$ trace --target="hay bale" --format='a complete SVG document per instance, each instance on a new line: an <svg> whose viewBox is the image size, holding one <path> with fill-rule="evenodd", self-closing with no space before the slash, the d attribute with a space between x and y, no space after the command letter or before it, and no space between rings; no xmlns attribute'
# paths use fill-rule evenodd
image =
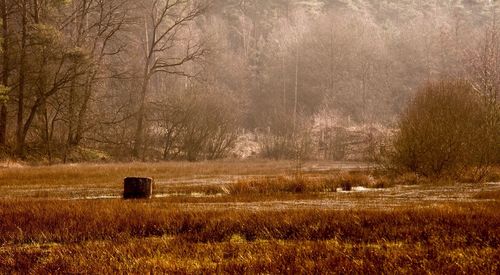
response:
<svg viewBox="0 0 500 275"><path fill-rule="evenodd" d="M154 181L152 178L138 177L128 177L124 179L124 186L123 199L144 199L151 198L152 196Z"/></svg>

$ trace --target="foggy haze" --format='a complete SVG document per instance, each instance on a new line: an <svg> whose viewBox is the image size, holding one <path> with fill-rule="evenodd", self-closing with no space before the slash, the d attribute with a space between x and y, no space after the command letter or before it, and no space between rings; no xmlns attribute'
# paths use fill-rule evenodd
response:
<svg viewBox="0 0 500 275"><path fill-rule="evenodd" d="M224 0L204 1L176 0L166 1L88 0L37 2L22 0L3 0L3 29L2 74L0 140L11 153L21 156L42 155L50 161L70 161L88 158L191 160L256 156L275 158L305 158L366 160L375 147L384 145L386 138L391 136L399 116L417 90L432 80L459 78L477 80L475 73L491 51L498 51L498 1L429 1L311 0L297 1L275 0ZM498 59L490 68L498 69Z"/></svg>

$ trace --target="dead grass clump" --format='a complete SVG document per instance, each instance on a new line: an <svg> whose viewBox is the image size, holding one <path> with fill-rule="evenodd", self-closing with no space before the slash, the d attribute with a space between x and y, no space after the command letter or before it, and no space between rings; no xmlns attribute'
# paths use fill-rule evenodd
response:
<svg viewBox="0 0 500 275"><path fill-rule="evenodd" d="M500 182L500 167L496 166L498 167L485 167L482 169L475 168L471 168L467 169L461 173L459 179L458 177L458 182L466 183L495 182Z"/></svg>
<svg viewBox="0 0 500 275"><path fill-rule="evenodd" d="M162 193L171 194L190 194L195 193L207 195L211 196L221 194L228 193L224 186L220 185L213 184L201 185L186 185L178 184L180 185L167 186L163 186L163 188L159 189Z"/></svg>
<svg viewBox="0 0 500 275"><path fill-rule="evenodd" d="M394 183L397 185L415 185L419 184L419 177L414 173L405 173L400 175L399 175L394 178Z"/></svg>
<svg viewBox="0 0 500 275"><path fill-rule="evenodd" d="M500 169L494 169L487 175L486 176L484 180L486 182L500 182Z"/></svg>
<svg viewBox="0 0 500 275"><path fill-rule="evenodd" d="M369 187L374 188L387 188L394 187L395 185L394 181L389 178L390 177L384 176L380 176L374 180L372 185Z"/></svg>
<svg viewBox="0 0 500 275"><path fill-rule="evenodd" d="M488 207L469 205L463 208L451 206L445 209L406 209L388 212L372 211L359 211L285 210L258 211L234 210L182 210L171 207L152 207L150 203L125 201L101 202L69 202L20 201L0 203L0 244L31 243L78 243L91 240L117 240L167 235L181 237L191 242L218 242L230 240L236 234L249 241L260 239L303 240L322 240L339 238L345 241L353 241L376 242L381 240L427 242L432 239L439 239L451 246L470 244L481 245L500 245L500 214L497 210L498 203ZM466 243L456 240L454 236L462 236Z"/></svg>
<svg viewBox="0 0 500 275"><path fill-rule="evenodd" d="M339 187L345 191L351 191L353 187L360 186L370 188L386 188L394 185L388 179L380 178L377 180L372 176L364 173L356 172L345 172L333 176L321 177L310 177L304 176L286 177L282 176L278 177L265 177L240 180L227 186L230 194L236 195L249 194L261 194L284 193L302 193L325 192L335 192Z"/></svg>
<svg viewBox="0 0 500 275"><path fill-rule="evenodd" d="M338 186L337 179L334 177L327 177L322 179L323 187L324 191L329 192L336 192Z"/></svg>
<svg viewBox="0 0 500 275"><path fill-rule="evenodd" d="M430 184L443 185L450 184L451 180L444 177L433 179L419 175L415 173L407 172L409 173L397 174L388 173L382 174L376 174L376 176L371 187L374 188L385 188L392 187L398 185L409 185Z"/></svg>
<svg viewBox="0 0 500 275"><path fill-rule="evenodd" d="M317 192L321 192L329 189L330 180L324 180L312 178L308 178L300 176L290 177L278 176L280 177L268 177L256 178L240 180L227 186L229 193L233 195L254 194L262 194L285 193L296 193Z"/></svg>

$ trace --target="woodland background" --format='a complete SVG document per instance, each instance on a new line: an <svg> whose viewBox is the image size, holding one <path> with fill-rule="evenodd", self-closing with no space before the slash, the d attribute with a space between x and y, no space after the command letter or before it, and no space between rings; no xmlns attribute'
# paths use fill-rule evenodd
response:
<svg viewBox="0 0 500 275"><path fill-rule="evenodd" d="M267 0L223 0L203 1L181 0L0 0L1 20L0 158L52 163L99 160L197 160L257 156L279 159L306 158L345 160L372 160L387 148L387 141L394 133L399 117L417 91L427 83L440 79L464 79L496 109L500 79L500 39L497 1L462 0L450 1L310 0L305 1Z"/></svg>

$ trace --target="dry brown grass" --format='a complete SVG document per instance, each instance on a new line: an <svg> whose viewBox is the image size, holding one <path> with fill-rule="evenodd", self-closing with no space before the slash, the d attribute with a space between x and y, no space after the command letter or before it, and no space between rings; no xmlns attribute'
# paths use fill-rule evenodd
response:
<svg viewBox="0 0 500 275"><path fill-rule="evenodd" d="M90 202L7 201L0 204L0 244L0 273L61 273L72 272L99 273L190 272L266 273L355 272L367 273L422 272L447 273L451 272L494 273L499 271L498 263L500 248L500 215L497 203L446 205L437 208L417 209L406 209L395 211L327 211L317 210L247 211L243 210L203 211L187 211L176 208L156 208L144 202L106 201Z"/></svg>
<svg viewBox="0 0 500 275"><path fill-rule="evenodd" d="M0 264L7 262L3 271L31 272L36 274L71 273L98 273L102 274L125 273L143 274L148 273L186 273L190 274L213 273L228 273L232 274L253 273L275 274L280 273L300 274L343 273L404 273L427 273L431 272L445 274L463 273L470 274L494 274L498 272L499 249L476 247L442 250L438 244L430 246L426 245L392 242L369 244L343 242L338 240L322 241L297 241L261 240L252 242L242 241L230 241L218 243L187 243L177 239L159 237L118 243L110 241L90 242L83 244L72 244L60 246L15 248L1 254Z"/></svg>
<svg viewBox="0 0 500 275"><path fill-rule="evenodd" d="M277 177L269 177L253 178L237 181L234 183L227 185L228 192L233 195L252 194L262 194L267 195L279 193L296 193L319 192L335 192L337 187L336 182L329 177L323 178L316 178L301 176L288 177L282 176Z"/></svg>
<svg viewBox="0 0 500 275"><path fill-rule="evenodd" d="M402 187L366 192L333 192L344 183L354 186L386 187L394 185L396 181L383 175L374 175L358 172L312 172L293 177L282 175L294 169L285 162L262 162L252 163L197 163L120 164L101 167L93 165L0 169L0 190L22 191L40 188L38 199L0 197L0 273L42 274L63 273L238 273L481 273L494 274L500 272L500 198L497 185L429 185ZM80 188L87 190L92 187L121 189L120 179L130 175L144 175L170 179L180 179L157 190L168 194L198 192L214 196L205 197L175 196L150 200L126 201L120 199L98 200L69 200L59 194ZM211 178L230 174L246 176L226 184L194 184L186 179ZM332 203L356 205L352 210L329 210L315 203L317 199ZM304 204L312 200L312 208L292 208L287 202ZM436 199L420 203L423 196L431 196ZM19 188L5 188L6 184L19 184ZM270 208L259 207L268 201ZM380 199L386 203L376 207ZM464 200L455 200L463 195Z"/></svg>
<svg viewBox="0 0 500 275"><path fill-rule="evenodd" d="M281 161L254 160L252 161L227 161L199 162L195 163L187 162L132 163L114 164L89 164L67 165L44 166L38 167L24 167L4 169L0 169L0 184L20 186L25 185L56 185L60 186L77 185L109 185L120 184L123 178L129 176L138 176L168 179L186 177L207 177L221 175L268 175L288 173L293 170L293 165L291 162Z"/></svg>
<svg viewBox="0 0 500 275"><path fill-rule="evenodd" d="M196 163L180 162L109 164L60 165L47 167L28 167L4 169L0 169L0 197L62 198L74 198L93 197L101 195L112 196L120 196L123 178L129 176L152 177L163 183L155 186L155 193L166 195L189 195L193 193L207 195L237 195L286 193L309 194L316 192L335 192L337 188L345 185L345 181L353 186L378 187L390 187L388 183L380 184L371 177L360 172L314 171L305 172L298 176L292 177L288 176L294 169L293 163L280 161L272 161L259 160L255 161L225 161ZM233 181L225 188L223 182Z"/></svg>
<svg viewBox="0 0 500 275"><path fill-rule="evenodd" d="M335 192L339 188L345 191L349 191L354 187L381 188L393 187L395 183L386 177L379 177L375 178L367 172L336 172L336 173L321 175L312 175L284 176L272 177L268 176L262 177L255 177L237 181L227 186L228 192L233 195L250 194L260 194L293 193Z"/></svg>
<svg viewBox="0 0 500 275"><path fill-rule="evenodd" d="M475 195L474 198L478 199L489 200L495 200L500 201L500 190L496 190L494 191L482 191Z"/></svg>

